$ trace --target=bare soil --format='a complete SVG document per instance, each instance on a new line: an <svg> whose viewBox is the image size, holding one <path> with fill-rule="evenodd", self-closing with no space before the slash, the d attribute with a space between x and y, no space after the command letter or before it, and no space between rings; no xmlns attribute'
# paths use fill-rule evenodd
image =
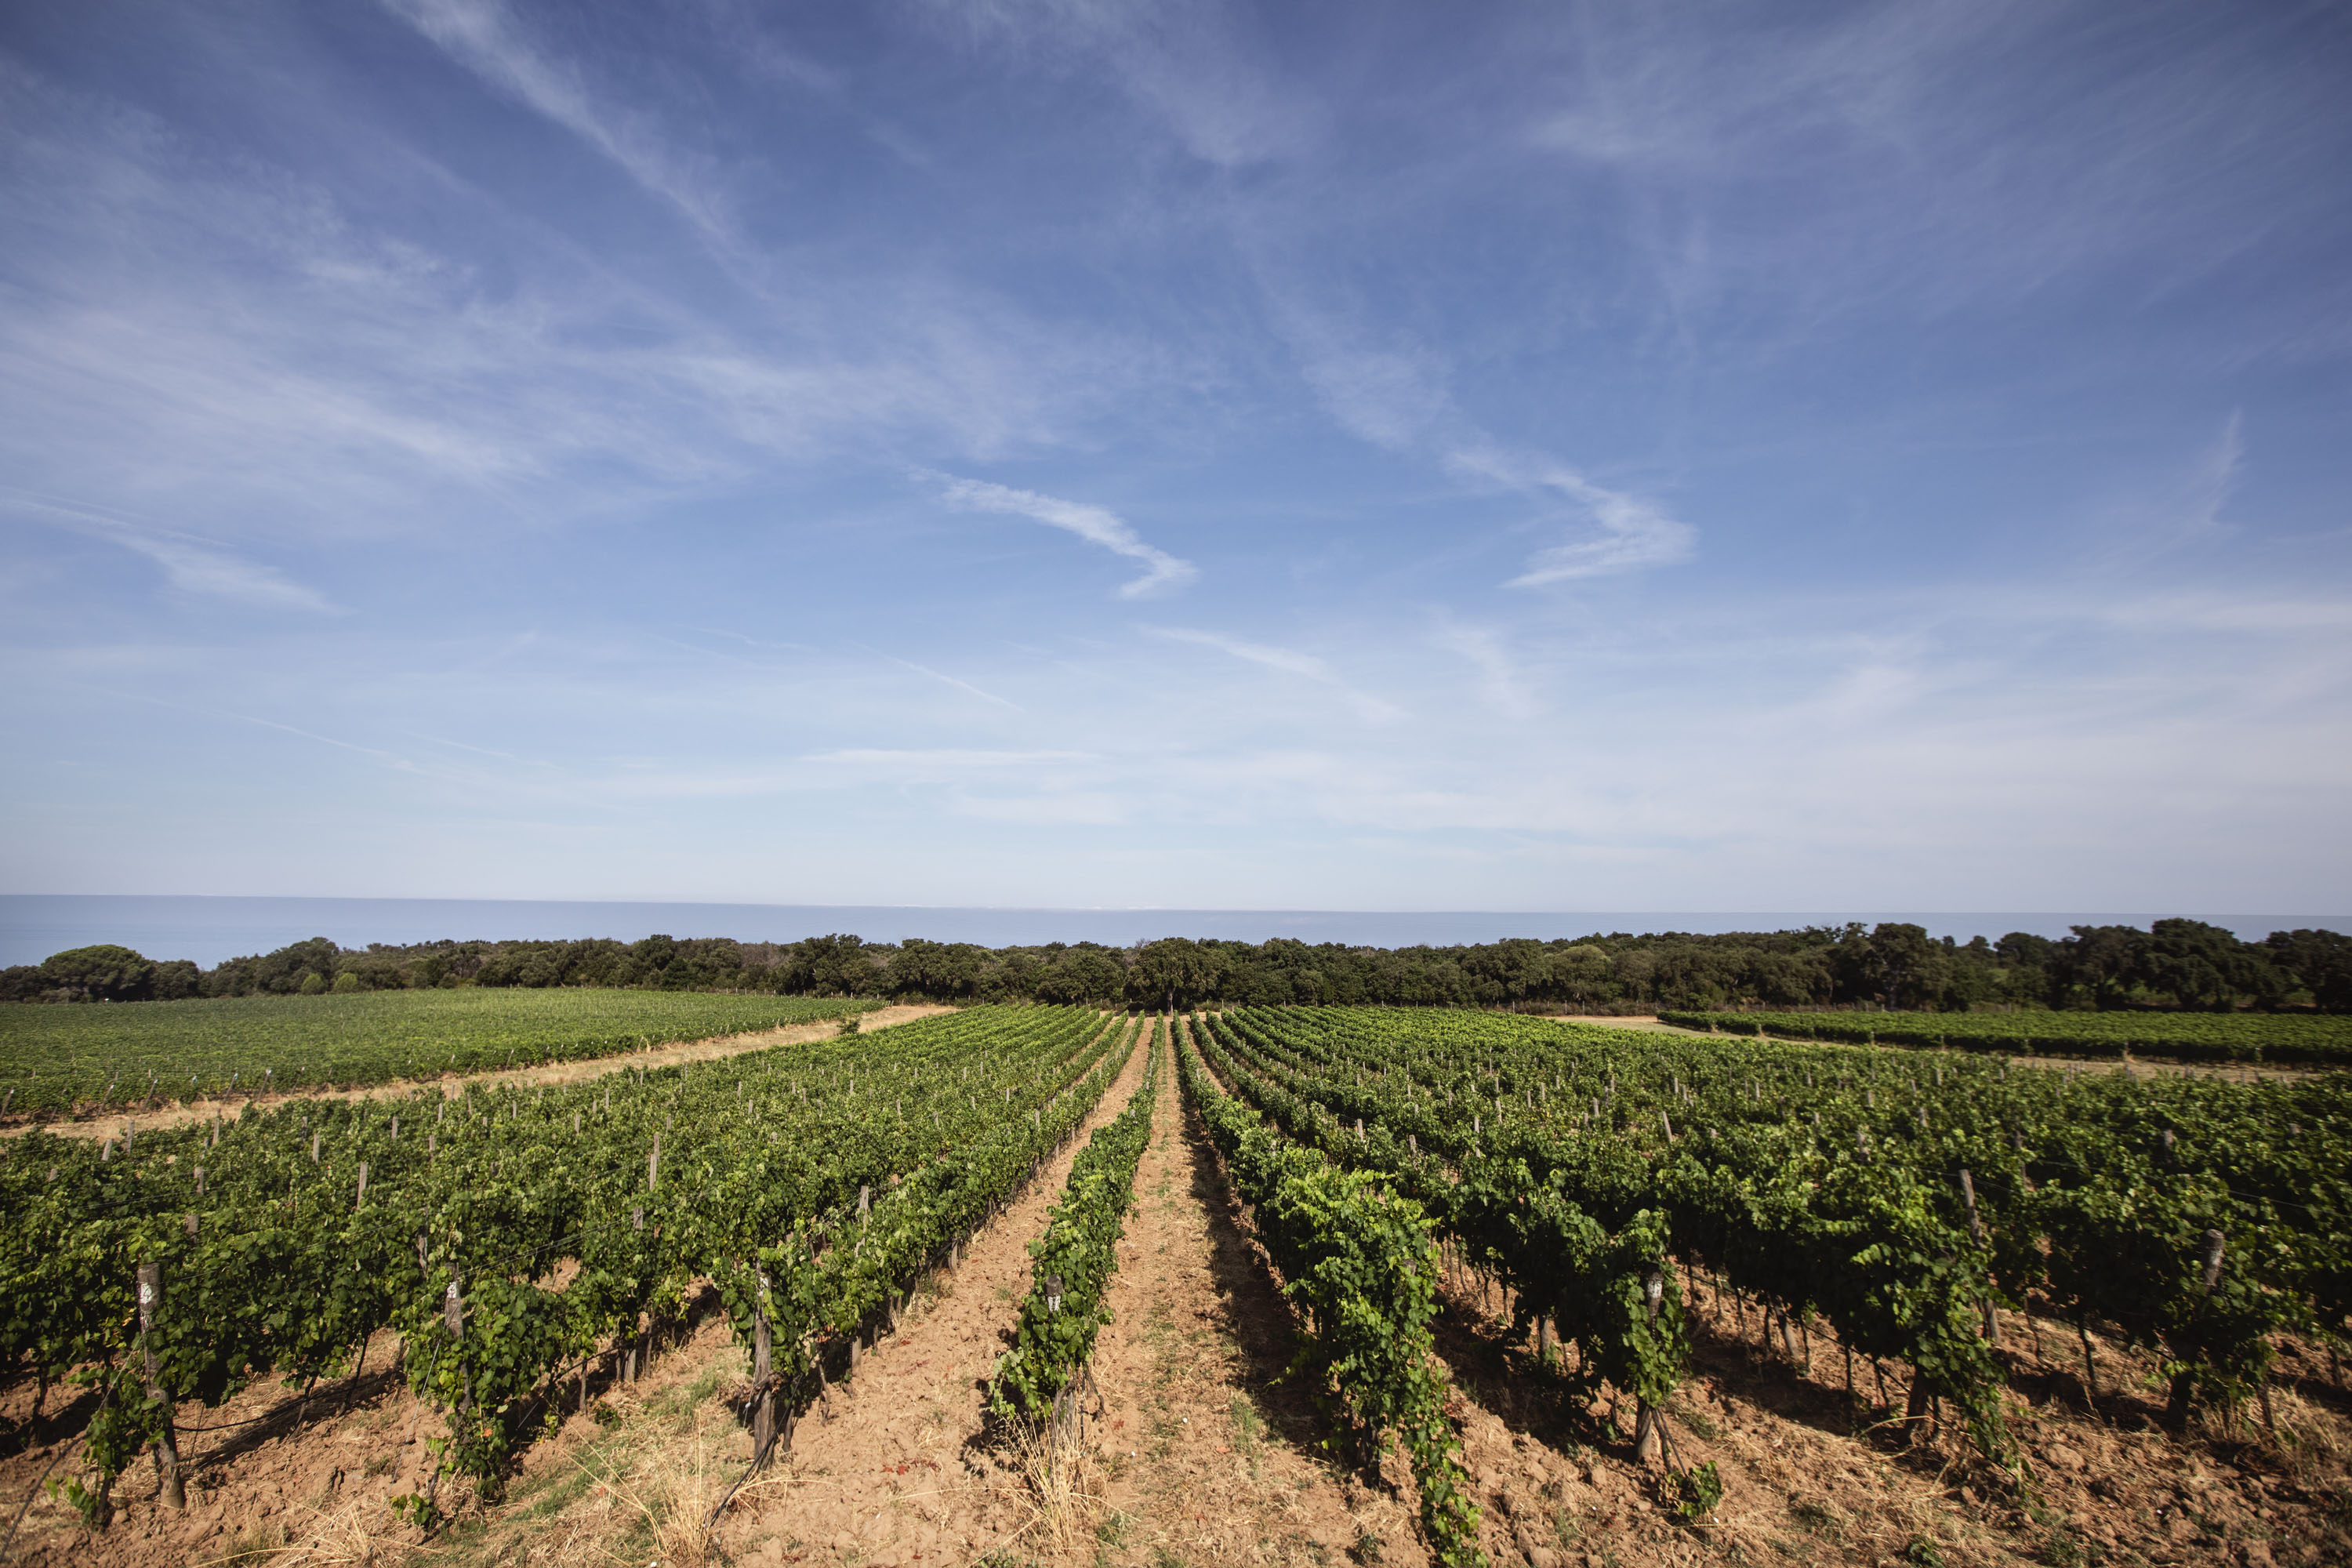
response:
<svg viewBox="0 0 2352 1568"><path fill-rule="evenodd" d="M2292 1342L2271 1387L2272 1417L2202 1418L2179 1434L2159 1426L2164 1384L2153 1360L2094 1337L2100 1397L2087 1397L2074 1332L2004 1311L1999 1321L2011 1381L2003 1413L2027 1481L2022 1489L1976 1455L1954 1422L1906 1447L1899 1419L1908 1393L1901 1368L1853 1361L1822 1326L1767 1340L1759 1312L1701 1279L1689 1281L1694 1344L1691 1376L1669 1405L1670 1468L1716 1464L1723 1499L1697 1523L1678 1517L1674 1478L1632 1463L1632 1402L1582 1405L1559 1371L1539 1366L1532 1344L1508 1331L1507 1301L1471 1273L1452 1274L1439 1342L1471 1410L1458 1424L1486 1516L1486 1551L1496 1563L1679 1564L1711 1561L1954 1564L2312 1564L2352 1562L2352 1399L2333 1381L2325 1354Z"/></svg>
<svg viewBox="0 0 2352 1568"><path fill-rule="evenodd" d="M164 1102L154 1109L99 1118L38 1122L55 1135L90 1138L119 1135L126 1121L142 1129L166 1129L210 1120L216 1115L234 1119L247 1103L265 1110L286 1101L356 1100L404 1098L424 1089L438 1087L448 1099L460 1097L469 1086L540 1086L581 1082L618 1071L677 1066L837 1036L842 1020L822 1020L759 1031L682 1042L646 1050L519 1068L445 1074L424 1079L401 1079L357 1089ZM942 1004L894 1005L858 1016L861 1033L956 1009ZM19 1134L37 1123L31 1118L23 1118L0 1128L0 1135Z"/></svg>

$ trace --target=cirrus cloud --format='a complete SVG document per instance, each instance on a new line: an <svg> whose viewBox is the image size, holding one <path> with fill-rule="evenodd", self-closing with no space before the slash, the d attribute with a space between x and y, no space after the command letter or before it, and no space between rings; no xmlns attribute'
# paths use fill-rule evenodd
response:
<svg viewBox="0 0 2352 1568"><path fill-rule="evenodd" d="M1108 509L984 481L941 476L947 479L943 499L961 509L1024 516L1072 533L1119 554L1146 563L1145 574L1121 585L1118 592L1122 598L1142 597L1182 587L1198 578L1197 567L1143 541L1128 522Z"/></svg>

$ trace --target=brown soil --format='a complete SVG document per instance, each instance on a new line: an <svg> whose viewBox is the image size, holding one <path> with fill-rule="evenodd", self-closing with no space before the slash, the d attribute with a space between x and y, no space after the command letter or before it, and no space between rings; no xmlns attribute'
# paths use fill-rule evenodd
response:
<svg viewBox="0 0 2352 1568"><path fill-rule="evenodd" d="M839 1032L840 1020L824 1020L761 1031L688 1041L623 1055L583 1058L530 1068L445 1074L426 1080L396 1079L359 1089L169 1102L158 1108L73 1121L39 1122L53 1135L94 1138L119 1134L125 1121L143 1129L164 1129L211 1120L215 1114L234 1119L248 1102L264 1110L290 1100L353 1100L404 1098L425 1088L438 1088L449 1099L461 1096L468 1086L566 1084L592 1079L615 1071L661 1068L709 1060L779 1046L832 1037ZM861 1033L956 1009L945 1005L894 1005L858 1016ZM0 1131L0 1135L19 1134L37 1123L22 1119Z"/></svg>
<svg viewBox="0 0 2352 1568"><path fill-rule="evenodd" d="M203 1562L263 1544L281 1544L290 1525L310 1535L357 1503L372 1504L370 1523L389 1513L386 1499L413 1486L423 1451L417 1442L419 1408L387 1372L398 1337L388 1331L376 1335L360 1376L318 1386L306 1402L298 1393L267 1382L211 1410L187 1409L179 1440L189 1507L184 1515L159 1507L157 1473L146 1463L134 1464L116 1483L115 1522L96 1536L82 1531L71 1507L36 1486L44 1473L69 1477L80 1467L73 1444L90 1413L90 1402L54 1386L37 1428L30 1421L36 1391L29 1379L16 1382L0 1399L0 1418L26 1447L0 1463L0 1494L10 1518L26 1510L12 1563L104 1565Z"/></svg>
<svg viewBox="0 0 2352 1568"><path fill-rule="evenodd" d="M1630 1402L1588 1408L1507 1330L1505 1301L1467 1273L1451 1279L1439 1343L1473 1408L1460 1426L1486 1518L1486 1551L1496 1563L1674 1564L1715 1559L1876 1564L1932 1560L1948 1563L2330 1563L2352 1561L2346 1507L2352 1402L2326 1379L2325 1357L2293 1344L2271 1391L2273 1428L2203 1423L2179 1435L2160 1428L2161 1383L2153 1361L2095 1340L2102 1397L2084 1399L2075 1337L2045 1321L2039 1335L2021 1315L2002 1313L2000 1323L2011 1380L2003 1412L2031 1479L2022 1494L1975 1456L1959 1430L1935 1430L1904 1447L1898 1421L1907 1393L1900 1367L1886 1367L1886 1405L1880 1405L1869 1360L1857 1359L1849 1396L1843 1350L1822 1327L1766 1350L1757 1312L1691 1280L1692 1374L1668 1408L1674 1466L1717 1465L1723 1500L1697 1527L1678 1521L1671 1479L1632 1463Z"/></svg>

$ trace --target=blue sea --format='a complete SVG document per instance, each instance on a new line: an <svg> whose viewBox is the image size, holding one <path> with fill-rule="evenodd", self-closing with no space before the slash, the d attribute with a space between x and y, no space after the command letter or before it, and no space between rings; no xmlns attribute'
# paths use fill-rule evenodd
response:
<svg viewBox="0 0 2352 1568"><path fill-rule="evenodd" d="M638 939L650 934L781 942L839 931L890 942L914 937L998 946L1087 940L1119 947L1168 935L1259 942L1279 937L1378 947L1484 942L1514 937L1549 939L1614 932L1760 931L1900 920L1961 941L2020 930L2059 938L2075 924L2149 924L2147 912L1688 911L1385 911L967 908L448 900L0 894L0 964L31 963L63 949L100 942L120 943L155 959L190 959L205 966L321 935L349 948L451 939ZM2352 931L2352 916L2233 915L2177 910L2258 940L2272 930L2314 927Z"/></svg>

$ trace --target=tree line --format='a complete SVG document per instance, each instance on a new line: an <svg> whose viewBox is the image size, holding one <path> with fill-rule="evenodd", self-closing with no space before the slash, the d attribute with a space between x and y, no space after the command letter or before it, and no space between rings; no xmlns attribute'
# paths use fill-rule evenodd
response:
<svg viewBox="0 0 2352 1568"><path fill-rule="evenodd" d="M0 1000L59 1002L148 1000L448 987L620 987L979 1001L1149 1005L1323 1004L1502 1007L1608 1015L1675 1008L1857 1006L1957 1011L1990 1007L2352 1010L2352 938L2326 929L2279 931L2256 943L2200 921L2167 918L2151 926L2078 926L2060 940L2022 932L1960 943L1901 921L1736 933L1595 933L1585 938L1386 949L1278 939L1261 943L1167 938L1121 949L1088 942L1000 947L919 940L875 944L841 933L776 944L722 938L436 942L345 949L322 937L204 969L188 961L152 961L120 945L92 945L0 972Z"/></svg>

